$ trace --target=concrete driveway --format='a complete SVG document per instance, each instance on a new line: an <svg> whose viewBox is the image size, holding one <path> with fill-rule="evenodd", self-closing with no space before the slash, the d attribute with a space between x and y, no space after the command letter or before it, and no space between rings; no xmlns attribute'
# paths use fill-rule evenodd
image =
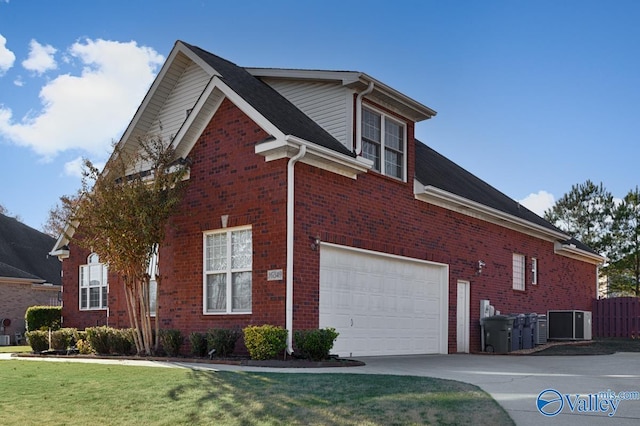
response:
<svg viewBox="0 0 640 426"><path fill-rule="evenodd" d="M477 385L491 395L510 415L518 425L640 425L640 400L625 400L612 403L604 395L594 396L601 392L637 392L640 399L640 353L619 353L614 355L596 356L547 356L483 355L446 355L357 358L367 363L364 367L307 369L241 368L250 371L309 373L342 373L426 376L460 381ZM183 366L198 369L237 370L241 367L217 365L183 364ZM553 390L542 395L541 401L551 401L541 409L549 414L559 413L553 416L544 416L537 408L538 396L547 389Z"/></svg>
<svg viewBox="0 0 640 426"><path fill-rule="evenodd" d="M308 368L296 369L252 367L196 363L174 363L138 360L121 360L77 359L73 361L137 365L223 371L236 370L269 372L306 373L339 373L426 376L460 381L477 385L492 396L510 415L518 425L640 425L640 399L616 401L597 393L640 392L640 353L619 353L614 355L594 356L527 356L505 355L440 355L384 357L363 357L358 359L365 362L366 366L343 368ZM550 402L541 409L548 414L558 413L553 416L544 416L537 408L539 395L546 390L540 400ZM71 361L58 358L25 358L30 360ZM9 359L6 354L0 358ZM625 395L634 398L638 395Z"/></svg>

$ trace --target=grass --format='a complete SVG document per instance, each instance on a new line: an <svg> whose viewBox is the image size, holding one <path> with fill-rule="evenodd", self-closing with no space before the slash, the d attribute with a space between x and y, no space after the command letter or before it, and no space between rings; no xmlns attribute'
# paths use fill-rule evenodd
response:
<svg viewBox="0 0 640 426"><path fill-rule="evenodd" d="M345 425L470 424L513 425L511 418L490 396L475 386L458 382L421 377L347 374L212 372L179 369L33 361L0 360L0 409L3 424L84 425L88 424L119 425L139 424L150 425Z"/></svg>
<svg viewBox="0 0 640 426"><path fill-rule="evenodd" d="M26 345L27 346L0 346L0 353L18 353L31 352L32 350L30 346Z"/></svg>
<svg viewBox="0 0 640 426"><path fill-rule="evenodd" d="M585 342L575 342L553 346L531 354L536 356L555 355L607 355L619 352L640 352L640 340L629 339L603 338Z"/></svg>

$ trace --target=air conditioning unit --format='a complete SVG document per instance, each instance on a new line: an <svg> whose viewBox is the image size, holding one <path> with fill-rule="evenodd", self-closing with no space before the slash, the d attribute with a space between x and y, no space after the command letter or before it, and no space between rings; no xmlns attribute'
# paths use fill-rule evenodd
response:
<svg viewBox="0 0 640 426"><path fill-rule="evenodd" d="M547 312L547 331L549 340L592 340L592 313L589 311L573 310L551 310Z"/></svg>
<svg viewBox="0 0 640 426"><path fill-rule="evenodd" d="M0 335L0 346L6 346L10 345L10 336L8 335Z"/></svg>

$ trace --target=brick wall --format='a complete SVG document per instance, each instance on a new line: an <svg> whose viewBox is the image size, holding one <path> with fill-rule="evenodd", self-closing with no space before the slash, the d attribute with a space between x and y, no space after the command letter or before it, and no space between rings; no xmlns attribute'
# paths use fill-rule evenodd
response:
<svg viewBox="0 0 640 426"><path fill-rule="evenodd" d="M298 163L296 167L296 207L294 277L294 329L318 327L319 271L319 251L310 250L311 237L319 236L324 241L449 264L449 352L456 351L456 283L459 279L471 282L471 351L479 351L479 300L487 299L502 312L542 312L548 309L588 309L595 292L595 267L553 254L553 244L416 200L414 196L412 179L405 183L373 173L359 175L356 180ZM160 268L163 279L159 292L159 316L162 328L179 328L186 334L211 328L268 323L285 326L285 281L267 281L267 270L286 269L286 159L268 162L254 152L256 143L269 136L226 99L191 152L192 163L189 188L181 208L173 218L168 230L168 236L160 251ZM221 215L229 215L228 227L251 225L253 233L253 315L203 315L203 231L221 229ZM82 320L91 323L101 318L77 312L77 267L87 259L72 251L72 259L65 260L65 324ZM512 290L512 253L538 258L539 284L532 287L528 276L526 291ZM110 276L109 325L124 327L129 325L120 286ZM413 125L408 130L408 158L413 159ZM476 275L477 260L487 262L482 275ZM409 161L408 176L414 176L414 165Z"/></svg>
<svg viewBox="0 0 640 426"><path fill-rule="evenodd" d="M44 306L57 305L60 286L48 286L34 285L26 283L0 282L0 320L5 319L9 319L11 324L7 327L0 334L9 335L11 343L15 343L15 332L23 333L25 330L25 315L28 307L42 305Z"/></svg>

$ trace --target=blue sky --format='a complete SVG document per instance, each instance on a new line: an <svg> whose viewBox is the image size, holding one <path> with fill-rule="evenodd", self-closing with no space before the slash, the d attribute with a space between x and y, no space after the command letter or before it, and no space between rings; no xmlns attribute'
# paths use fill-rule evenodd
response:
<svg viewBox="0 0 640 426"><path fill-rule="evenodd" d="M332 1L250 1L222 2L199 0L161 1L70 1L0 0L0 204L27 224L39 230L61 195L74 193L80 187L79 166L82 156L100 164L107 159L111 143L120 137L176 40L181 39L244 66L363 71L437 111L436 118L417 124L416 137L513 198L540 213L574 186L590 178L621 198L639 183L640 135L640 1L541 0L537 1Z"/></svg>

